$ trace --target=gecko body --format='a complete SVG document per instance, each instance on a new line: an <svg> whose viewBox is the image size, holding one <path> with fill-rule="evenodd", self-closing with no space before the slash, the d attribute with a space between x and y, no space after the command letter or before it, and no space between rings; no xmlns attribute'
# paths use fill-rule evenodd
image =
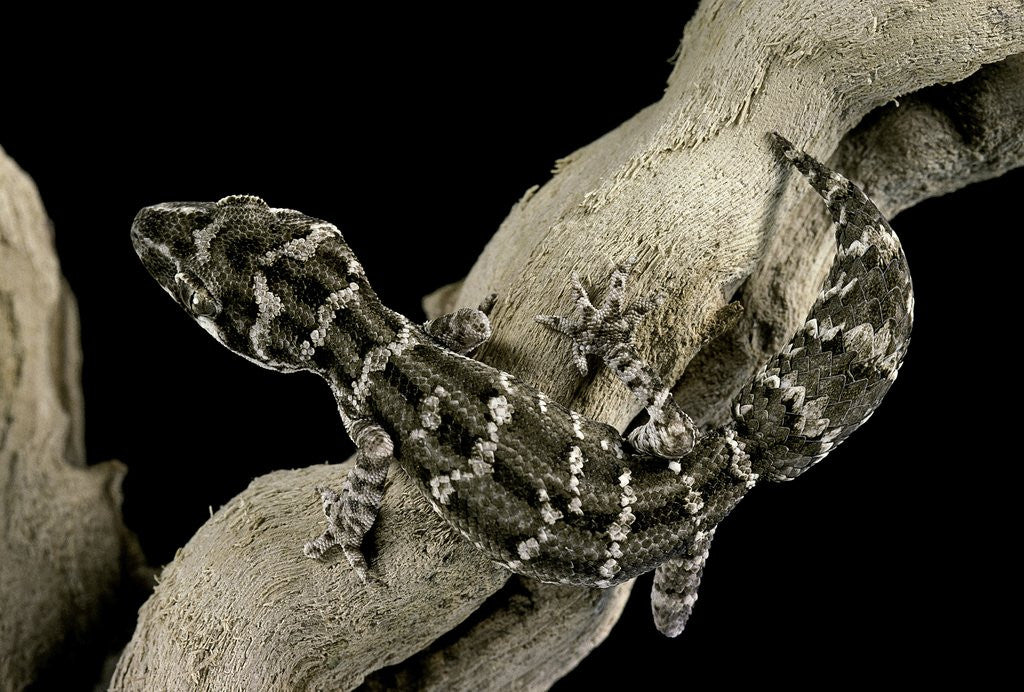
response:
<svg viewBox="0 0 1024 692"><path fill-rule="evenodd" d="M487 309L463 309L420 326L382 305L360 265L335 226L292 210L272 208L255 196L232 196L213 203L165 203L141 210L132 227L133 244L148 270L200 325L231 350L260 365L285 372L305 370L322 375L334 392L342 419L357 446L357 462L340 492L319 488L329 522L325 533L305 547L313 558L338 545L363 579L375 578L359 549L376 516L389 464L397 461L443 518L496 561L514 572L550 582L607 588L655 568L654 614L661 631L677 635L689 615L715 526L760 479L792 479L822 457L870 415L894 378L909 340L913 299L905 259L892 229L858 188L779 138L774 143L823 196L837 224L838 259L806 323L786 348L763 368L735 399L733 420L718 429L699 431L673 401L669 387L635 355L631 335L657 299L625 300L630 261L615 268L603 302L595 306L578 280L572 316L540 316L537 321L572 338L575 364L585 373L588 355L598 355L647 407L650 421L623 437L612 427L570 411L525 382L465 355L490 336Z"/></svg>

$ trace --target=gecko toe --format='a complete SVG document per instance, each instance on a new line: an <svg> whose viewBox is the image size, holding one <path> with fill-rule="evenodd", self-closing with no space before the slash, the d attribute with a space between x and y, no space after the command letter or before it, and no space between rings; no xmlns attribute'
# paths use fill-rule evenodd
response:
<svg viewBox="0 0 1024 692"><path fill-rule="evenodd" d="M537 315L535 321L570 338L573 343L573 360L581 374L587 374L586 355L591 354L598 355L607 362L625 347L631 347L633 332L641 317L661 304L665 298L661 293L639 299L629 304L625 304L625 293L628 274L637 261L635 257L616 265L609 278L604 298L599 307L593 306L589 295L578 276L574 273L570 279L576 301L571 315Z"/></svg>

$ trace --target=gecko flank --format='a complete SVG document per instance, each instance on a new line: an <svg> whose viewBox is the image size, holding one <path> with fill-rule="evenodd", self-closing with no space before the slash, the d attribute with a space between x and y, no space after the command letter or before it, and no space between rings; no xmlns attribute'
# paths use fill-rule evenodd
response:
<svg viewBox="0 0 1024 692"><path fill-rule="evenodd" d="M336 226L293 210L272 208L255 196L231 196L214 203L166 203L142 209L132 225L132 243L148 270L203 328L232 351L264 367L286 372L306 370L322 375L334 392L342 419L358 449L356 462L340 491L318 488L328 520L327 530L304 548L312 558L338 546L363 580L377 578L361 554L362 540L375 522L389 465L394 460L412 479L442 517L496 561L514 572L550 582L607 587L656 568L652 607L660 630L678 635L691 611L715 527L759 481L792 479L822 458L871 415L894 379L909 342L913 303L910 277L898 239L876 208L857 187L775 135L772 142L780 157L796 167L824 199L835 222L838 255L807 321L787 347L756 374L734 401L732 421L719 429L699 431L674 402L668 384L638 358L631 339L658 299L626 300L630 260L614 268L603 300L596 304L574 277L575 302L571 316L539 316L538 322L569 337L576 367L586 373L588 356L597 355L645 405L650 419L623 438L614 428L570 411L526 383L466 356L490 335L489 305L467 308L420 325L382 305Z"/></svg>

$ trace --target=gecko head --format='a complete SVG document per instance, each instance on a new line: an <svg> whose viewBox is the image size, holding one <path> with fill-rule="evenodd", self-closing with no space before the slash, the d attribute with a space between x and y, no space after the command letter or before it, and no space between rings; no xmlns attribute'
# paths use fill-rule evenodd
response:
<svg viewBox="0 0 1024 692"><path fill-rule="evenodd" d="M362 269L335 226L293 210L272 208L260 198L247 195L233 195L214 202L180 202L159 204L141 209L132 224L131 237L135 250L151 275L204 329L232 351L264 367L285 372L311 368L309 338L318 328L316 312L330 297L355 284L366 284Z"/></svg>

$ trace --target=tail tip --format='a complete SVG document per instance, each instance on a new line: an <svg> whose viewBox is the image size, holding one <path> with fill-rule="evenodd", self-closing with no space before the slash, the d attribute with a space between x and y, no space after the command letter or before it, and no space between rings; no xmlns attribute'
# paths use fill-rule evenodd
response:
<svg viewBox="0 0 1024 692"><path fill-rule="evenodd" d="M776 131L768 132L768 137L773 149L781 156L791 159L797 156L801 153L792 142Z"/></svg>

